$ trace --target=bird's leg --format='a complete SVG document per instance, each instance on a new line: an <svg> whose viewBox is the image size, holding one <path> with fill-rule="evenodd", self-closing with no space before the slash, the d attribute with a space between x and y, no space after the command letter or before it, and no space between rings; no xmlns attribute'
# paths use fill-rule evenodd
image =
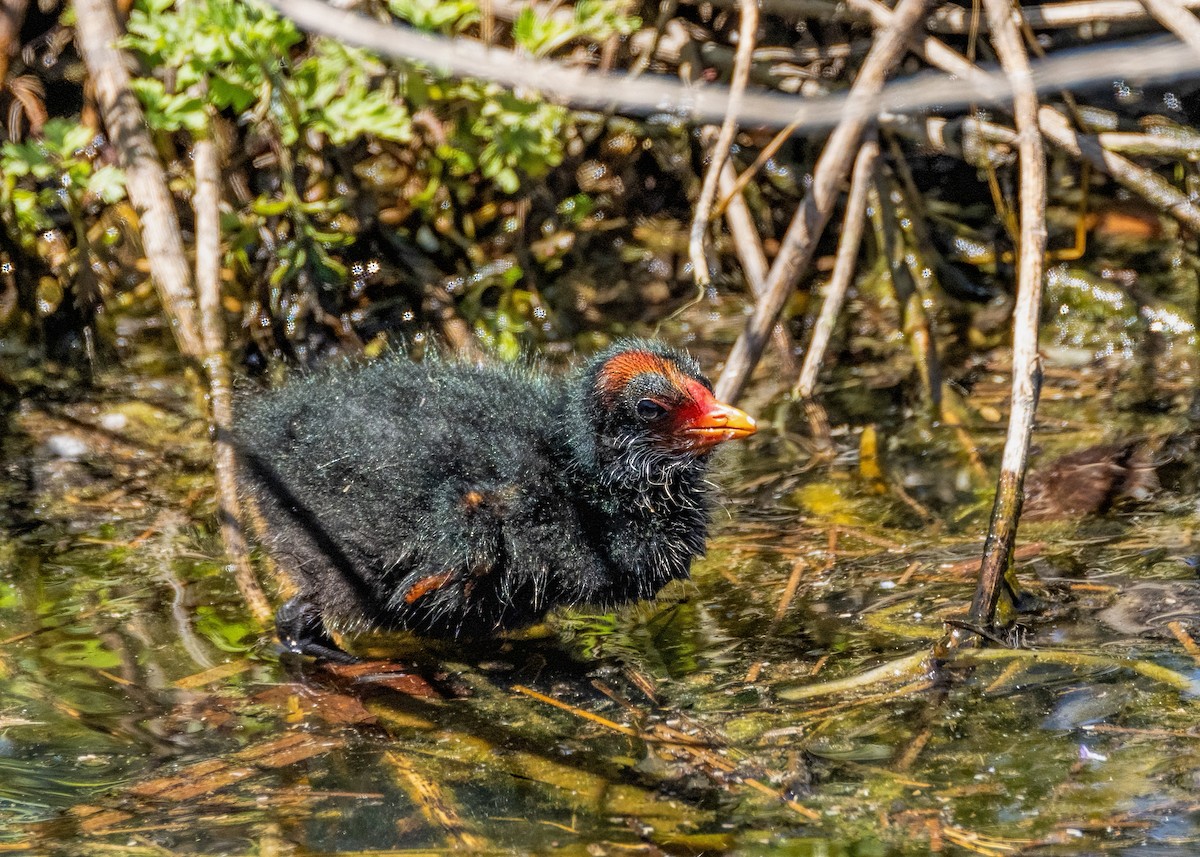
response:
<svg viewBox="0 0 1200 857"><path fill-rule="evenodd" d="M344 651L333 639L326 628L319 610L302 596L296 596L284 603L276 612L276 629L280 641L286 651L343 664L358 663L359 659Z"/></svg>

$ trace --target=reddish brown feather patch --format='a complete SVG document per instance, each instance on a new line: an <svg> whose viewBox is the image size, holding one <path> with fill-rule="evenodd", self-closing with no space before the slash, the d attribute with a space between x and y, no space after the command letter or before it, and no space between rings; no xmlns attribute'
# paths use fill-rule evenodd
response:
<svg viewBox="0 0 1200 857"><path fill-rule="evenodd" d="M453 580L455 575L450 572L430 576L417 580L403 597L406 604L411 604L430 592L435 591Z"/></svg>
<svg viewBox="0 0 1200 857"><path fill-rule="evenodd" d="M616 355L607 361L598 374L596 386L603 398L610 403L615 400L632 380L639 375L647 373L654 373L662 375L674 386L685 394L691 394L689 383L695 383L692 379L682 373L673 362L648 351L634 350Z"/></svg>

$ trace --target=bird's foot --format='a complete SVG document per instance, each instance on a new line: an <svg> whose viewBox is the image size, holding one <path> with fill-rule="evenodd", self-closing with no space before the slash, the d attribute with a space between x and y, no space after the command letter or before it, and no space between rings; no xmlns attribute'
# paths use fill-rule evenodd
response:
<svg viewBox="0 0 1200 857"><path fill-rule="evenodd" d="M340 664L357 664L360 659L344 651L334 640L325 626L319 610L301 596L296 596L283 604L276 612L276 629L281 644L286 651Z"/></svg>

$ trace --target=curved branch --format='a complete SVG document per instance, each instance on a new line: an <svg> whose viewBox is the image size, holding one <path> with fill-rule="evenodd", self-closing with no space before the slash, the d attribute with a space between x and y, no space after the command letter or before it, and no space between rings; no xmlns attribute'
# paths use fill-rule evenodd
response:
<svg viewBox="0 0 1200 857"><path fill-rule="evenodd" d="M426 64L449 75L479 78L516 88L531 89L573 106L616 110L637 115L665 114L715 124L722 120L729 110L730 90L723 86L690 87L665 76L645 74L635 79L623 74L601 74L547 60L534 59L465 39L449 39L379 22L355 13L335 8L320 0L261 0L306 30L363 48L393 59ZM1032 71L1038 91L1065 89L1126 74L1145 81L1178 79L1200 69L1200 54L1173 39L1161 38L1060 53L1035 63ZM1012 98L1008 80L1002 72L976 69L977 73L958 80L934 73L923 73L891 83L881 92L854 107L874 113L915 111L937 106L942 112L975 104L1006 102ZM848 93L802 101L790 95L756 92L746 94L739 115L742 124L781 128L795 122L800 131L836 126L847 108ZM854 10L861 10L860 1L848 3Z"/></svg>

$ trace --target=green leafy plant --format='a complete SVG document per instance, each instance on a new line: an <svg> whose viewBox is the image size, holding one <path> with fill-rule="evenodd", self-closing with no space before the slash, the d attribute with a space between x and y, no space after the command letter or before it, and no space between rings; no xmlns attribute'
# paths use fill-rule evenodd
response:
<svg viewBox="0 0 1200 857"><path fill-rule="evenodd" d="M610 0L578 0L570 16L551 11L540 11L531 6L523 9L513 24L513 40L518 46L537 57L546 56L577 40L602 41L613 35L628 35L641 26L640 18L624 15L623 3Z"/></svg>
<svg viewBox="0 0 1200 857"><path fill-rule="evenodd" d="M88 227L90 211L101 205L116 203L125 196L124 175L116 166L95 167L94 130L73 120L54 118L45 123L40 137L20 142L6 142L0 149L0 208L9 237L25 252L41 260L52 275L39 277L36 287L36 304L40 315L50 315L61 306L65 297L73 291L77 308L98 302L97 280L89 259L93 250Z"/></svg>
<svg viewBox="0 0 1200 857"><path fill-rule="evenodd" d="M479 4L471 0L388 0L387 5L392 14L419 29L431 32L458 33L479 20L481 16Z"/></svg>
<svg viewBox="0 0 1200 857"><path fill-rule="evenodd" d="M12 213L18 234L27 240L38 232L52 227L65 216L73 221L79 220L86 204L91 200L112 203L124 198L124 176L114 165L95 168L88 150L95 135L91 128L66 119L56 118L46 122L41 137L23 142L7 142L0 149L0 171L3 175L3 183L0 187L5 208Z"/></svg>
<svg viewBox="0 0 1200 857"><path fill-rule="evenodd" d="M337 199L306 200L302 189L297 187L292 162L322 137L334 146L345 146L365 137L402 142L411 140L411 120L405 105L398 97L397 75L368 53L327 39L316 39L307 52L297 52L304 39L294 26L258 3L235 0L198 0L182 4L167 0L144 0L130 17L126 42L141 55L147 68L171 69L174 74L140 78L134 83L152 127L162 131L203 132L211 121L208 110L230 111L277 139L283 148L280 190L259 195L241 214L243 236L263 230L280 234L269 282L274 288L308 270L321 282L342 282L346 269L329 251L353 243L355 236L332 227L343 205ZM281 218L291 223L285 230L271 226ZM246 244L235 241L235 257Z"/></svg>
<svg viewBox="0 0 1200 857"><path fill-rule="evenodd" d="M167 0L143 0L130 16L126 44L141 55L147 68L172 70L171 77L139 77L134 85L146 108L150 126L163 130L202 131L207 124L206 103L218 110L249 111L256 119L273 123L285 145L294 145L303 132L319 131L339 146L364 135L399 141L410 140L411 126L405 106L398 98L394 75L371 54L325 39L316 40L314 49L294 62L292 54L303 38L292 23L251 0L202 0L180 4Z"/></svg>
<svg viewBox="0 0 1200 857"><path fill-rule="evenodd" d="M522 175L537 179L562 162L569 115L565 109L548 103L522 98L496 85L466 81L448 88L446 100L453 121L448 141L436 148L435 154L445 162L450 176L465 177L477 171L485 178L495 182L506 193L513 194L519 191Z"/></svg>
<svg viewBox="0 0 1200 857"><path fill-rule="evenodd" d="M152 128L163 134L204 135L219 115L232 125L267 165L248 172L255 195L222 219L229 262L253 284L255 303L286 323L286 337L301 340L305 316L326 317L347 305L348 247L359 240L361 224L386 209L401 243L423 234L425 251L438 253L441 265L478 272L489 266L471 214L498 194L519 195L530 180L540 179L562 163L575 130L571 113L532 94L516 93L486 82L443 78L435 69L384 62L365 51L328 39L304 34L256 0L137 0L125 41L149 71L134 82ZM546 15L521 12L509 35L519 48L541 57L574 43L631 32L640 22L623 12L625 0L583 0ZM519 283L525 273L517 265L487 290L487 300L461 292L455 296L464 317L503 350L517 352L516 336L531 329L531 302ZM378 6L416 29L459 37L482 21L480 0L378 0Z"/></svg>

